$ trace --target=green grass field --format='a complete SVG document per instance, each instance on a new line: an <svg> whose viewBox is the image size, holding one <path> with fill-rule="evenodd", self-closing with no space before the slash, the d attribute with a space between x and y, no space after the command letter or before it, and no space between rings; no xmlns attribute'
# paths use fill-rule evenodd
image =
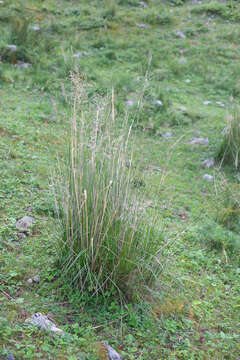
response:
<svg viewBox="0 0 240 360"><path fill-rule="evenodd" d="M203 163L205 159L216 158L223 142L223 131L234 108L239 103L240 87L240 4L236 1L187 1L175 0L139 2L135 0L16 1L4 0L0 5L0 170L0 359L7 359L11 353L16 359L108 359L99 349L99 342L106 341L127 359L162 360L199 359L238 360L240 352L240 294L239 289L240 271L239 198L240 174L233 164L221 164L221 159L208 169ZM63 285L56 287L56 242L59 235L56 223L56 214L52 190L54 169L66 153L72 112L70 71L75 72L89 85L88 102L93 105L96 96L107 98L114 88L116 118L120 128L127 112L129 124L133 123L132 142L135 152L133 164L138 167L133 181L139 198L147 204L146 223L154 219L156 228L168 243L163 270L152 292L142 302L121 304L114 297L93 301L88 294L79 296L75 290L67 297ZM55 336L24 324L25 319L37 311L46 314L67 332L67 337ZM20 238L14 223L25 215L32 216L37 220L26 238ZM40 275L40 284L30 284L26 281L34 275ZM207 144L193 144L196 138L209 139ZM15 51L8 45L16 45Z"/></svg>

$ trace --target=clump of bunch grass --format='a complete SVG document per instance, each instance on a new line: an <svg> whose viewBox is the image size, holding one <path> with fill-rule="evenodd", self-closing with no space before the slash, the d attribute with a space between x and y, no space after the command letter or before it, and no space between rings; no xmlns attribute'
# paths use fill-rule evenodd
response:
<svg viewBox="0 0 240 360"><path fill-rule="evenodd" d="M233 165L238 170L240 163L240 157L239 159L240 153L240 107L234 106L232 114L228 118L227 126L224 131L224 138L218 152L217 157L223 164Z"/></svg>
<svg viewBox="0 0 240 360"><path fill-rule="evenodd" d="M130 148L131 129L127 120L118 127L115 120L114 98L113 94L111 103L97 97L93 105L88 104L85 86L77 75L72 75L75 90L73 112L71 123L71 134L70 147L65 166L61 166L59 173L55 194L61 232L58 241L58 264L61 270L61 282L72 289L77 289L80 294L87 293L93 296L103 294L118 294L120 298L133 299L146 286L151 287L158 276L162 268L160 260L161 236L154 231L153 226L148 225L144 221L144 204L141 209L132 182L133 167L132 162L132 152Z"/></svg>

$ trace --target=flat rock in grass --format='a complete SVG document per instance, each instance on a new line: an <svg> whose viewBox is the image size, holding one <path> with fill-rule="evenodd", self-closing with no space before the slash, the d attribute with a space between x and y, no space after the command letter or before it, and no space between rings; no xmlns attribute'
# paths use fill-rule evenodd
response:
<svg viewBox="0 0 240 360"><path fill-rule="evenodd" d="M172 133L170 132L165 132L167 133L163 133L162 136L163 137L167 138L171 138L172 137Z"/></svg>
<svg viewBox="0 0 240 360"><path fill-rule="evenodd" d="M109 360L122 360L123 358L120 354L116 353L118 352L112 348L107 342L103 342L104 346L105 345L108 352L108 354Z"/></svg>
<svg viewBox="0 0 240 360"><path fill-rule="evenodd" d="M12 354L8 354L6 358L8 360L15 360L14 356Z"/></svg>
<svg viewBox="0 0 240 360"><path fill-rule="evenodd" d="M75 58L79 58L83 56L87 56L90 54L88 52L82 51L84 52L79 52L75 54L73 54L74 59Z"/></svg>
<svg viewBox="0 0 240 360"><path fill-rule="evenodd" d="M24 68L28 68L32 66L32 64L23 62L24 61L18 61L16 65L16 66Z"/></svg>
<svg viewBox="0 0 240 360"><path fill-rule="evenodd" d="M161 108L163 105L162 101L160 100L154 100L153 104L157 107Z"/></svg>
<svg viewBox="0 0 240 360"><path fill-rule="evenodd" d="M210 101L204 101L203 104L205 105L209 105L213 103Z"/></svg>
<svg viewBox="0 0 240 360"><path fill-rule="evenodd" d="M213 181L213 176L208 174L204 174L203 177L203 179L209 181L209 182Z"/></svg>
<svg viewBox="0 0 240 360"><path fill-rule="evenodd" d="M52 332L53 333L57 333L63 335L65 334L63 330L59 328L50 320L49 320L47 316L42 314L42 313L39 312L34 314L33 315L25 320L25 322L27 325L31 325L36 326L40 329L43 330L48 330Z"/></svg>
<svg viewBox="0 0 240 360"><path fill-rule="evenodd" d="M132 100L127 100L125 103L125 104L127 107L131 107L135 105L136 102Z"/></svg>
<svg viewBox="0 0 240 360"><path fill-rule="evenodd" d="M17 50L17 46L15 45L6 45L6 46L10 51L15 52Z"/></svg>
<svg viewBox="0 0 240 360"><path fill-rule="evenodd" d="M205 160L204 159L203 163L207 169L208 168L209 168L214 166L215 162L214 158L210 158Z"/></svg>
<svg viewBox="0 0 240 360"><path fill-rule="evenodd" d="M35 220L33 217L29 216L24 216L24 217L18 220L15 225L17 229L24 233L25 232L26 232L30 229L33 224L34 224Z"/></svg>
<svg viewBox="0 0 240 360"><path fill-rule="evenodd" d="M149 25L145 24L136 24L138 25L135 25L141 29L145 29L149 28Z"/></svg>
<svg viewBox="0 0 240 360"><path fill-rule="evenodd" d="M209 141L208 142L208 138L207 138L197 137L199 138L194 138L190 140L190 144L195 145L208 145Z"/></svg>
<svg viewBox="0 0 240 360"><path fill-rule="evenodd" d="M184 39L186 38L186 36L182 31L178 31L175 33L177 37Z"/></svg>
<svg viewBox="0 0 240 360"><path fill-rule="evenodd" d="M137 4L140 4L138 5L144 8L148 8L148 5L143 1L141 1Z"/></svg>

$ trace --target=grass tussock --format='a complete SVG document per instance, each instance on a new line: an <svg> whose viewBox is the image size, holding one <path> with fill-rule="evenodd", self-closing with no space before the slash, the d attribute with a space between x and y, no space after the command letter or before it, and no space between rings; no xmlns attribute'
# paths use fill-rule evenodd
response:
<svg viewBox="0 0 240 360"><path fill-rule="evenodd" d="M227 126L224 131L224 138L217 155L217 158L224 164L233 165L238 170L240 163L239 154L240 156L240 107L234 107L232 114L228 118Z"/></svg>
<svg viewBox="0 0 240 360"><path fill-rule="evenodd" d="M87 292L93 295L117 293L131 299L146 285L151 287L161 271L160 256L160 239L154 231L152 226L146 225L144 221L145 211L144 206L140 208L132 181L133 168L132 163L132 152L130 146L131 126L124 125L116 127L115 120L114 95L110 103L97 97L93 105L94 109L88 107L84 101L87 97L83 84L75 74L72 78L75 87L74 106L71 122L71 143L66 163L59 172L56 190L56 200L61 229L61 236L58 241L59 265L62 274L61 280L72 288L76 288L81 292ZM84 106L88 109L86 116Z"/></svg>

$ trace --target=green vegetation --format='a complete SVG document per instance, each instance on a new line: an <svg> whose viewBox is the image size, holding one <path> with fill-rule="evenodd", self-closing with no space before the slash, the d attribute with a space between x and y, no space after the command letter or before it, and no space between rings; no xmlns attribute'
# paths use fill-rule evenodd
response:
<svg viewBox="0 0 240 360"><path fill-rule="evenodd" d="M139 2L135 0L49 1L26 0L18 1L4 0L0 5L1 38L0 43L0 216L0 358L6 359L11 353L17 359L107 359L100 342L106 341L127 359L236 360L240 354L239 237L239 109L240 6L238 1L205 1L201 3L176 0ZM30 326L24 326L25 319L36 312L43 312L67 333L64 337L54 336ZM37 219L27 234L19 233L14 223L25 215ZM79 95L74 107L74 91L69 74L77 74ZM203 161L214 157L217 162L214 167L206 168ZM191 142L195 138L209 138L205 145ZM40 275L40 283L28 282L35 275ZM152 273L156 259L160 262ZM119 256L120 244L125 246ZM107 251L101 252L103 242Z"/></svg>
<svg viewBox="0 0 240 360"><path fill-rule="evenodd" d="M229 164L234 166L237 170L238 169L240 162L239 156L240 150L240 115L239 108L237 108L233 109L231 116L230 114L228 118L227 126L224 130L224 138L219 150L217 156L221 161L221 163Z"/></svg>

